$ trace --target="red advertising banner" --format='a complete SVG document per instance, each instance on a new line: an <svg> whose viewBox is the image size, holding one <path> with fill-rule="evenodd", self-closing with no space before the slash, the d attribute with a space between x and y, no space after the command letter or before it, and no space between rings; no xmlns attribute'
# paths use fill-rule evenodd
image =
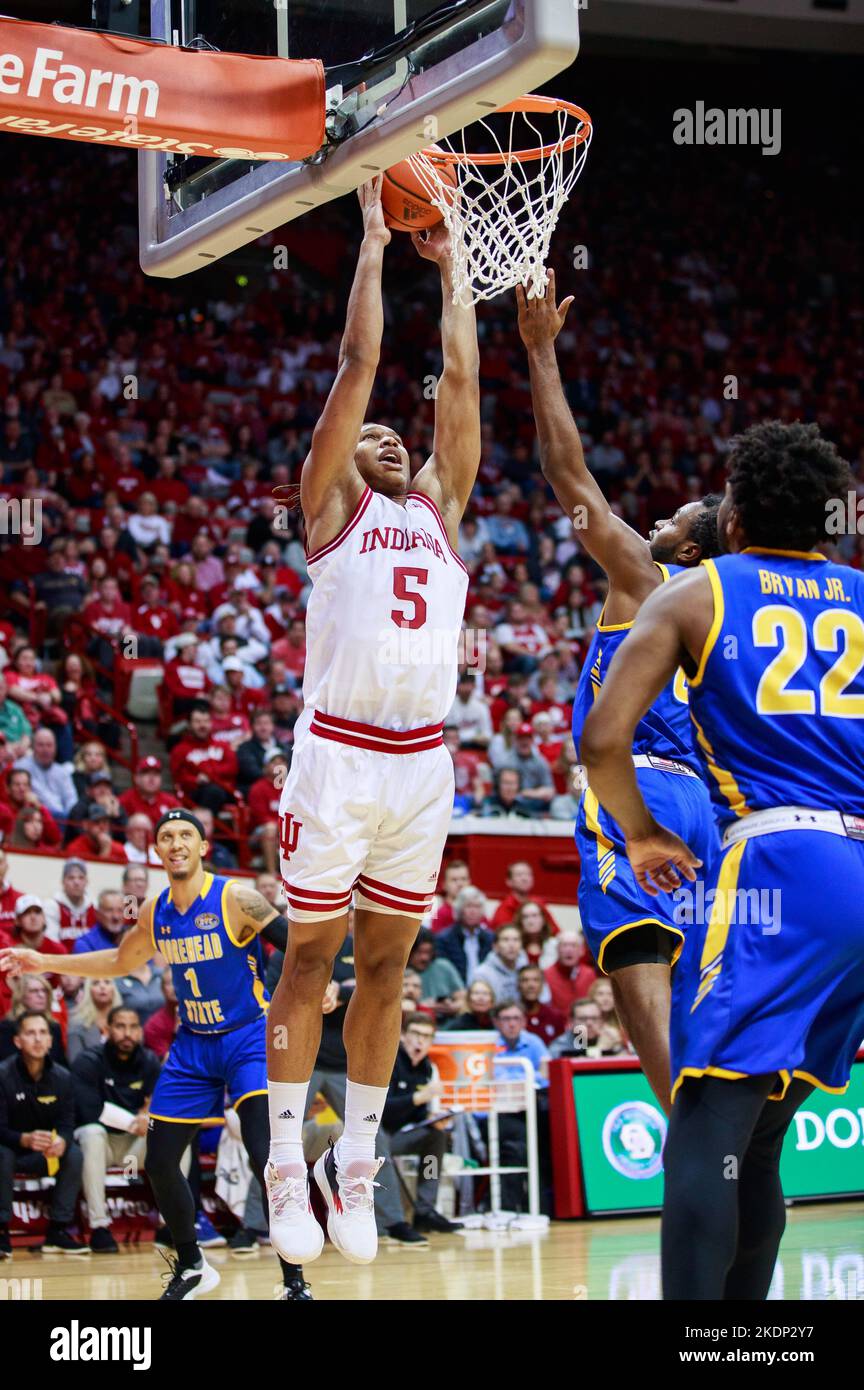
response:
<svg viewBox="0 0 864 1390"><path fill-rule="evenodd" d="M115 146L140 148L201 157L294 161L313 155L324 143L325 81L322 62L186 50L143 40L0 17L0 130Z"/></svg>

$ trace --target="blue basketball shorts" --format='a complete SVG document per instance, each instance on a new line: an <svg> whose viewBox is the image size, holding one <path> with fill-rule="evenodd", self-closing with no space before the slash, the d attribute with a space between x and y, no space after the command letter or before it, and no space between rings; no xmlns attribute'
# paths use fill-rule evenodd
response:
<svg viewBox="0 0 864 1390"><path fill-rule="evenodd" d="M617 823L607 814L589 788L583 793L576 822L575 837L581 863L578 903L585 937L598 966L604 970L604 957L608 943L634 927L653 924L669 932L675 939L673 962L678 958L692 912L701 895L697 884L708 876L719 853L719 841L707 789L701 779L648 767L636 768L637 779L648 808L660 823L681 837L703 863L696 885L682 881L681 890L652 897L639 886L626 854L624 837Z"/></svg>
<svg viewBox="0 0 864 1390"><path fill-rule="evenodd" d="M705 922L691 926L674 980L671 1030L672 1074L675 1087L686 1076L716 1075L730 1078L779 1072L778 1098L794 1075L828 1091L842 1092L848 1083L852 1062L864 1036L864 842L824 831L783 830L738 841L722 853L711 887L713 900Z"/></svg>
<svg viewBox="0 0 864 1390"><path fill-rule="evenodd" d="M181 1026L172 1043L171 1050L155 1086L151 1104L151 1117L162 1120L194 1122L223 1115L226 1093L234 1106L252 1094L267 1094L266 1047L266 1015L262 1014L248 1023L230 1031L210 1034L198 1033Z"/></svg>

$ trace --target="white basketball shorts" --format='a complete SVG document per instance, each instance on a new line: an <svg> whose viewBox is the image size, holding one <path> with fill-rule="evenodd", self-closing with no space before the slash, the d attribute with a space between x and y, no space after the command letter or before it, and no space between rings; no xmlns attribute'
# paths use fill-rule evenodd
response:
<svg viewBox="0 0 864 1390"><path fill-rule="evenodd" d="M350 906L395 915L423 918L431 907L454 801L454 774L451 756L441 741L441 725L401 734L317 713L295 753L280 801L280 866L291 920L306 922L342 916Z"/></svg>

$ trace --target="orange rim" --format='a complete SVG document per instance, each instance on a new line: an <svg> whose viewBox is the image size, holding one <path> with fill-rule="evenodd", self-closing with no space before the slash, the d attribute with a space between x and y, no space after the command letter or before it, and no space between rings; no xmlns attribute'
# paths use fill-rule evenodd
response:
<svg viewBox="0 0 864 1390"><path fill-rule="evenodd" d="M577 145L586 142L592 133L592 122L590 116L581 108L566 100L530 94L505 104L489 115L516 112L547 115L563 110L581 122L580 128L563 140L530 149L512 151L506 154L500 152L471 154L454 152L437 148L424 150L419 153L431 163L445 165L472 163L478 165L506 164L513 160L524 162L550 157L554 152L567 153Z"/></svg>

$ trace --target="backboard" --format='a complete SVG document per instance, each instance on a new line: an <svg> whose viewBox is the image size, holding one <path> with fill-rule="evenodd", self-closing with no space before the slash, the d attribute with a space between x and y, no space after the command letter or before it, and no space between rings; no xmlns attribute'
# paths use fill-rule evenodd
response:
<svg viewBox="0 0 864 1390"><path fill-rule="evenodd" d="M139 154L140 262L148 274L174 278L201 267L326 202L351 191L379 171L513 99L543 85L575 59L579 47L578 0L367 0L150 0L152 37L175 44L211 46L222 51L297 58L321 58L327 71L329 144L315 158L298 163L185 158L154 152Z"/></svg>

